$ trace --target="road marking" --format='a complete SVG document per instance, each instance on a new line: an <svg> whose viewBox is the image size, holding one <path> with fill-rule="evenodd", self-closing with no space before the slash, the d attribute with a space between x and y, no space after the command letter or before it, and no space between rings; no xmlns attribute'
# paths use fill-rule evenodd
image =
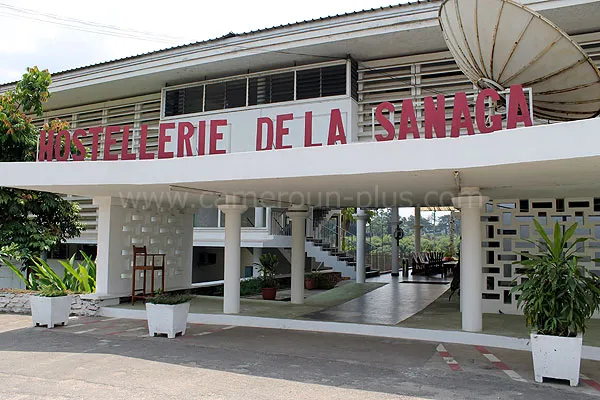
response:
<svg viewBox="0 0 600 400"><path fill-rule="evenodd" d="M450 368L451 370L456 371L462 371L462 369L458 363L454 358L446 349L443 344L439 344L436 349L438 353Z"/></svg>
<svg viewBox="0 0 600 400"><path fill-rule="evenodd" d="M92 329L81 331L74 332L74 334L82 334L90 332L95 331L98 329L96 328L92 328Z"/></svg>
<svg viewBox="0 0 600 400"><path fill-rule="evenodd" d="M135 331L142 330L146 329L146 327L136 327L138 328L134 328L126 330L125 332L131 332Z"/></svg>
<svg viewBox="0 0 600 400"><path fill-rule="evenodd" d="M84 326L86 324L79 323L81 324L74 324L66 325L71 328L80 326Z"/></svg>
<svg viewBox="0 0 600 400"><path fill-rule="evenodd" d="M208 335L212 333L215 333L211 331L212 332L204 332L195 334L192 336L201 336Z"/></svg>
<svg viewBox="0 0 600 400"><path fill-rule="evenodd" d="M508 365L504 363L483 346L474 346L478 352L479 352L495 366L502 371L513 380L521 382L528 382L520 376L517 372L511 369Z"/></svg>
<svg viewBox="0 0 600 400"><path fill-rule="evenodd" d="M221 331L229 330L234 328L237 326L229 326L222 328Z"/></svg>
<svg viewBox="0 0 600 400"><path fill-rule="evenodd" d="M582 382L583 382L597 391L599 391L600 393L600 384L597 382L591 379L585 375L584 374L580 374L580 378Z"/></svg>

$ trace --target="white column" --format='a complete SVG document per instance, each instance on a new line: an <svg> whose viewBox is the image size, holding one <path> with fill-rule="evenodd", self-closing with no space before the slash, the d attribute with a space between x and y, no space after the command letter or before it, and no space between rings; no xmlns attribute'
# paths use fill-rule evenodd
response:
<svg viewBox="0 0 600 400"><path fill-rule="evenodd" d="M392 236L392 276L399 276L399 248L397 240ZM398 224L399 220L399 216L398 207L392 207L391 214L392 233L394 233Z"/></svg>
<svg viewBox="0 0 600 400"><path fill-rule="evenodd" d="M455 256L455 220L456 216L454 211L453 210L450 214L450 228L449 226L450 233L449 231L450 239L450 256L453 257Z"/></svg>
<svg viewBox="0 0 600 400"><path fill-rule="evenodd" d="M227 196L226 204L219 205L219 210L225 214L225 231L224 268L224 293L223 312L226 314L237 314L240 310L241 245L241 215L248 207L239 203L240 199L233 196Z"/></svg>
<svg viewBox="0 0 600 400"><path fill-rule="evenodd" d="M308 214L308 207L302 206L294 206L289 209L287 213L291 220L292 226L292 241L291 264L291 303L296 304L304 304L304 281L306 261L305 238L305 225Z"/></svg>
<svg viewBox="0 0 600 400"><path fill-rule="evenodd" d="M414 237L415 243L415 253L420 255L421 251L421 227L422 229L421 222L421 209L419 205L415 206L415 219L414 217L415 224L414 228L415 238Z"/></svg>
<svg viewBox="0 0 600 400"><path fill-rule="evenodd" d="M261 262L260 261L260 257L262 256L262 248L255 248L257 247L253 248L253 277L258 277L260 274L260 268L256 265Z"/></svg>
<svg viewBox="0 0 600 400"><path fill-rule="evenodd" d="M356 214L354 215L356 219L357 225L356 250L356 283L365 283L366 278L365 255L366 233L366 222L368 217L364 210L358 209Z"/></svg>
<svg viewBox="0 0 600 400"><path fill-rule="evenodd" d="M272 231L272 218L271 209L272 208L268 207L266 209L265 215L266 213L266 226L267 230L271 235Z"/></svg>
<svg viewBox="0 0 600 400"><path fill-rule="evenodd" d="M255 210L255 227L258 228L264 228L265 226L264 215L265 215L264 211L264 207L256 207Z"/></svg>
<svg viewBox="0 0 600 400"><path fill-rule="evenodd" d="M481 213L481 208L489 199L464 189L460 197L452 199L454 206L461 210L461 239L460 272L461 281L460 288L462 319L462 329L471 332L478 332L482 330L482 282L483 278L482 271L483 261L482 257Z"/></svg>

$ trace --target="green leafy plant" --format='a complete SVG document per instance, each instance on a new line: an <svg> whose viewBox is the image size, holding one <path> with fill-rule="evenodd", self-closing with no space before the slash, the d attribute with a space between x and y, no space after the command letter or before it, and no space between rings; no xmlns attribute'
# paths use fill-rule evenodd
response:
<svg viewBox="0 0 600 400"><path fill-rule="evenodd" d="M263 288L278 288L278 283L276 277L276 268L278 264L278 260L276 254L264 253L259 258L259 262L254 264L259 268L260 277L259 278L261 282Z"/></svg>
<svg viewBox="0 0 600 400"><path fill-rule="evenodd" d="M77 204L63 199L59 194L4 187L0 187L0 247L13 245L17 247L11 258L20 262L26 260L32 255L39 255L69 238L78 236L84 227L79 218L80 209ZM44 105L50 95L48 88L52 82L48 71L34 67L29 69L16 84L14 90L8 90L0 94L0 162L12 162L35 161L39 129L32 121L32 116L42 117ZM67 128L68 124L59 120L53 120L43 128L56 131Z"/></svg>
<svg viewBox="0 0 600 400"><path fill-rule="evenodd" d="M588 321L600 307L600 278L594 274L586 274L584 267L580 265L580 257L576 256L577 246L590 238L579 238L571 240L577 229L576 223L564 230L557 222L554 227L553 238L549 237L540 223L534 219L535 228L541 239L539 242L529 241L536 244L540 254L520 253L522 259L516 263L524 267L523 281L511 289L511 293L520 293L517 305L522 308L528 326L541 334L565 337L572 337L580 333L585 333Z"/></svg>
<svg viewBox="0 0 600 400"><path fill-rule="evenodd" d="M262 281L258 278L250 278L252 279L245 280L240 282L240 296L247 296L251 295L260 294L262 286Z"/></svg>
<svg viewBox="0 0 600 400"><path fill-rule="evenodd" d="M156 296L151 297L146 300L147 303L155 304L172 305L182 304L190 301L194 297L186 294L161 294Z"/></svg>
<svg viewBox="0 0 600 400"><path fill-rule="evenodd" d="M18 279L22 281L28 290L37 290L42 287L52 287L58 290L66 290L76 293L91 293L95 292L96 286L96 262L91 257L83 252L80 252L84 260L76 264L74 255L72 258L66 261L59 261L65 270L62 278L58 276L51 266L44 260L38 257L34 257L29 260L30 262L26 267L20 268L15 265L12 261L4 257L0 258L3 264L13 271ZM27 277L22 270L29 268L30 272Z"/></svg>
<svg viewBox="0 0 600 400"><path fill-rule="evenodd" d="M15 265L10 259L4 257L0 257L0 261L10 269L25 286L26 290L37 290L38 288L37 281L34 275L30 274L27 278L20 268Z"/></svg>
<svg viewBox="0 0 600 400"><path fill-rule="evenodd" d="M55 287L51 286L44 286L40 288L39 292L39 296L44 297L60 297L68 295L68 292L65 290L56 289Z"/></svg>
<svg viewBox="0 0 600 400"><path fill-rule="evenodd" d="M62 280L66 287L70 290L76 293L91 293L95 292L96 284L96 263L92 260L90 256L80 250L84 262L75 263L75 254L68 261L60 260L59 263L64 267L65 271Z"/></svg>

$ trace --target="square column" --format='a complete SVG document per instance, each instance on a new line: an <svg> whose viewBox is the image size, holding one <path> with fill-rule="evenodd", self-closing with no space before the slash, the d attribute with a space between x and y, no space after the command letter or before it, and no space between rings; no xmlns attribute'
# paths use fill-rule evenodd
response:
<svg viewBox="0 0 600 400"><path fill-rule="evenodd" d="M356 248L356 283L365 283L366 279L365 253L366 237L366 224L368 216L364 210L359 208L354 216L356 219L357 225Z"/></svg>
<svg viewBox="0 0 600 400"><path fill-rule="evenodd" d="M258 228L264 228L265 226L265 208L263 207L256 207L255 210L255 227Z"/></svg>
<svg viewBox="0 0 600 400"><path fill-rule="evenodd" d="M291 264L291 303L296 304L304 304L304 281L306 260L305 239L306 218L308 217L308 207L304 206L293 206L288 210L287 214L290 218L292 223L292 241Z"/></svg>
<svg viewBox="0 0 600 400"><path fill-rule="evenodd" d="M482 254L481 214L481 209L489 199L479 195L466 195L452 199L454 206L461 210L461 237L460 272L460 289L462 320L462 329L471 332L480 332L482 328L482 284L483 276L482 272L483 260Z"/></svg>
<svg viewBox="0 0 600 400"><path fill-rule="evenodd" d="M226 314L238 314L240 310L240 281L241 275L240 271L241 265L241 214L248 209L246 205L239 204L239 199L234 196L227 196L226 204L218 206L219 210L225 214L225 238L224 261L224 293L223 312Z"/></svg>

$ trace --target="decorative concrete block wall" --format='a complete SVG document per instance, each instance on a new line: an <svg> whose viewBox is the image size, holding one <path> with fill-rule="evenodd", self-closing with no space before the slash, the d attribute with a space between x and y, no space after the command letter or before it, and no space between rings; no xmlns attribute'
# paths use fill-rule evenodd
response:
<svg viewBox="0 0 600 400"><path fill-rule="evenodd" d="M131 282L133 270L133 246L146 246L149 253L166 254L165 279L165 290L188 288L191 284L193 240L193 215L180 209L145 206L123 205L118 199L102 198L95 200L99 207L98 234L98 294L126 295L131 293ZM138 271L136 275L136 287L141 288L143 284L143 272ZM155 272L155 288L160 288L160 272ZM150 275L146 279L148 289L150 284Z"/></svg>
<svg viewBox="0 0 600 400"><path fill-rule="evenodd" d="M578 247L578 255L582 257L584 266L592 273L600 274L600 264L590 260L600 257L600 198L567 198L563 199L530 199L496 200L490 201L482 212L482 217L483 285L483 308L485 313L495 313L520 314L517 305L518 293L510 294L511 286L521 282L520 273L521 266L513 263L522 258L518 253L536 252L536 246L525 239L539 241L539 236L535 230L534 218L544 226L547 233L552 234L555 221L562 226L569 226L577 221L578 227L573 239L588 237L592 239Z"/></svg>

